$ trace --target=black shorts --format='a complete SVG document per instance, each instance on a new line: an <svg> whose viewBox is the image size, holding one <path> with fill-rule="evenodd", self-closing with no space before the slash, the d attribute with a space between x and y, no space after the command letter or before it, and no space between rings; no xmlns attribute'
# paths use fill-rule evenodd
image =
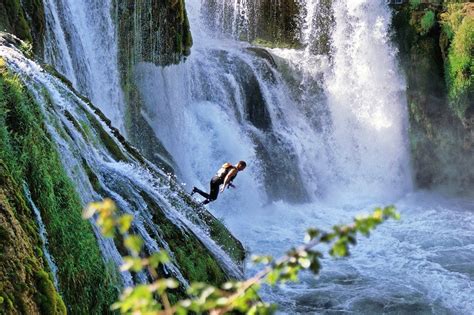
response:
<svg viewBox="0 0 474 315"><path fill-rule="evenodd" d="M217 176L215 176L211 179L210 184L210 194L209 192L210 198L208 199L212 200L216 200L218 196L219 192L220 185L223 184L223 179Z"/></svg>

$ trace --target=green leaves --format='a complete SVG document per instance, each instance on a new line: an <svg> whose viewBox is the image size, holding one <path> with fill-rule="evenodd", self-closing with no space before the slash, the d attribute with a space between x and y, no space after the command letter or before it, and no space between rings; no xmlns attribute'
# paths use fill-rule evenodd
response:
<svg viewBox="0 0 474 315"><path fill-rule="evenodd" d="M112 200L108 198L101 202L95 202L91 203L83 210L82 217L85 219L89 219L97 214L96 223L99 227L101 229L101 233L106 237L112 238L115 234L115 230L118 229L121 235L127 234L131 226L133 220L133 216L129 214L118 216L116 214L117 209L115 204Z"/></svg>
<svg viewBox="0 0 474 315"><path fill-rule="evenodd" d="M321 232L317 229L313 228L311 228L307 230L306 234L304 239L305 243L308 243L320 235Z"/></svg>
<svg viewBox="0 0 474 315"><path fill-rule="evenodd" d="M118 310L123 314L179 314L200 313L223 314L235 311L250 314L271 314L277 310L275 306L261 302L258 294L260 283L265 282L272 285L289 281L297 282L300 270L309 270L315 274L319 273L321 266L320 260L324 255L320 252L312 249L320 243L330 244L329 254L336 257L345 257L350 254L349 249L350 245L355 245L357 233L368 236L372 230L387 219L392 218L398 220L400 216L393 206L382 208L377 208L372 214L355 218L353 224L341 226L335 225L329 233L313 228L306 230L305 244L287 252L285 256L277 260L270 256L252 256L252 261L256 264L262 264L266 266L263 270L252 278L244 281L229 281L219 288L203 283L191 283L187 291L189 298L179 301L174 305L170 305L167 296L167 290L178 288L179 284L174 278L162 278L156 279L150 284L143 284L130 288L125 289L118 302L112 305L112 310ZM148 268L149 273L152 278L157 278L155 270L161 264L169 263L170 259L168 255L163 249L147 258L141 258L140 253L144 244L143 239L137 235L127 235L133 220L133 216L128 214L121 216L115 214L116 207L110 199L103 202L90 204L84 211L83 218L90 218L97 214L96 221L104 234L112 237L117 229L124 237L124 245L130 252L132 256L124 257L124 262L120 270L138 272Z"/></svg>
<svg viewBox="0 0 474 315"><path fill-rule="evenodd" d="M142 248L143 244L143 240L140 236L136 235L132 235L125 238L124 243L125 247L135 256L139 256L138 255Z"/></svg>
<svg viewBox="0 0 474 315"><path fill-rule="evenodd" d="M124 234L128 232L131 226L133 220L133 216L129 214L128 214L121 216L117 221L118 229L119 227L119 232L122 234Z"/></svg>
<svg viewBox="0 0 474 315"><path fill-rule="evenodd" d="M171 260L170 259L167 253L163 250L160 251L155 253L154 253L148 259L150 267L155 268L156 268L161 264L165 264L169 262Z"/></svg>
<svg viewBox="0 0 474 315"><path fill-rule="evenodd" d="M124 261L121 267L120 266L120 271L124 272L125 271L130 271L138 272L142 270L144 266L142 259L134 257L126 256L128 257L124 257Z"/></svg>
<svg viewBox="0 0 474 315"><path fill-rule="evenodd" d="M161 311L162 307L161 305L154 297L154 292L153 288L149 285L138 285L133 288L129 288L125 289L118 302L114 303L111 307L112 310L119 310L121 314L144 314Z"/></svg>

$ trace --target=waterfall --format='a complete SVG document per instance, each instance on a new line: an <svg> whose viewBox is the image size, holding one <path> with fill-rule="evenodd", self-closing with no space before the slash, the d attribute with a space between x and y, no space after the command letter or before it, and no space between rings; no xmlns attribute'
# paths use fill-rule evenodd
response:
<svg viewBox="0 0 474 315"><path fill-rule="evenodd" d="M146 63L140 64L135 71L135 77L146 106L142 113L166 148L174 157L186 182L191 183L200 182L204 187L216 168L225 161L248 159L251 166L242 179L242 196L234 203L248 205L281 199L297 202L326 198L345 198L349 200L355 195L384 199L399 196L411 189L411 184L407 138L407 118L403 79L399 76L395 50L390 44L388 30L392 15L384 2L350 1L336 1L330 9L317 0L301 2L305 9L301 11L303 49L270 49L271 56L264 50L233 40L245 14L251 11L248 3L236 1L210 2L213 7L203 7L196 1L188 1L187 7L195 44L191 55L184 64L162 68ZM300 72L299 83L295 85L288 82L288 75L281 72L274 64L276 57L276 63L292 69L290 76ZM324 36L330 39L330 48L327 56L317 43ZM221 27L210 29L208 18L210 13ZM321 27L321 16L328 12L334 16L324 21L327 25ZM235 25L227 30L223 25ZM230 37L222 37L227 31Z"/></svg>
<svg viewBox="0 0 474 315"><path fill-rule="evenodd" d="M410 193L412 186L408 147L405 83L398 69L396 48L390 42L391 11L384 0L290 0L299 11L293 16L295 29L284 34L278 29L271 33L283 1L263 0L187 0L186 5L194 41L191 55L184 63L163 67L145 62L138 63L131 74L143 101L140 113L176 163L180 182L189 192L194 185L207 188L209 180L222 163L246 160L249 166L236 180L237 190L224 192L210 207L253 252L279 256L290 246L299 244L306 228L313 226L330 229L334 224L348 222L363 209L370 210L376 205L394 202L402 212L402 222L384 224L369 241L361 239L351 258L325 262L319 279L303 272L300 283L262 290L264 300L278 302L283 312L291 313L325 312L381 313L385 312L468 313L472 311L473 203L465 200L451 202L425 193ZM92 141L65 116L65 110L93 130L95 113L61 83L10 51L10 62L40 101L44 97L36 87L43 84L54 97L56 106L43 108L50 120L60 122L68 137L48 123L48 128L61 149L63 161L85 202L112 195L122 210L135 216L133 229L145 239L147 252L162 248L172 250L171 240L163 237L164 230L156 221L152 207L163 209L163 216L175 223L176 230L198 238L229 274L240 277L240 271L209 234L209 228L191 206L179 184L170 185L167 175L148 163L140 164L115 140L114 150ZM123 125L123 105L117 68L117 40L110 14L110 1L74 2L70 0L44 0L47 22L46 59L71 80L76 88L91 97L120 129ZM287 41L292 48L263 48L249 44L260 36ZM119 264L121 257L114 243L99 237L103 255ZM170 264L165 270L187 285L179 265ZM125 283L145 281L147 275L122 274ZM84 164L96 174L100 190L92 185ZM248 276L257 270L249 265ZM101 121L101 126L110 133L110 128ZM263 4L274 6L265 12ZM274 22L261 24L266 18Z"/></svg>
<svg viewBox="0 0 474 315"><path fill-rule="evenodd" d="M396 197L411 189L407 147L406 105L403 99L404 83L398 73L395 50L391 46L388 35L391 14L384 1L336 1L330 6L327 1L311 0L295 2L301 10L297 18L302 49L261 49L236 40L250 34L258 10L265 2L252 3L247 1L190 1L187 8L195 44L187 62L163 68L143 61L135 66L132 74L144 103L141 113L177 164L181 180L189 185L207 186L209 179L222 163L246 160L250 166L239 177L239 194L225 192L220 198L229 212L255 208L276 200L299 202L329 199L351 200L354 196L384 200ZM117 39L111 17L111 1L85 3L49 0L45 4L47 15L47 45L54 48L45 56L76 83L77 88L91 97L118 126L123 126L123 106L117 66Z"/></svg>
<svg viewBox="0 0 474 315"><path fill-rule="evenodd" d="M45 258L53 277L53 282L56 289L59 293L59 285L58 281L57 272L58 268L55 262L53 257L51 255L48 250L48 237L46 229L42 219L41 213L40 211L32 200L30 191L27 185L25 183L23 188L26 198L33 210L39 229L39 234L41 239L42 245L42 250Z"/></svg>
<svg viewBox="0 0 474 315"><path fill-rule="evenodd" d="M164 267L164 272L180 280L183 285L188 285L174 252L179 248L169 246L168 242L184 241L198 248L204 248L228 276L235 278L241 278L241 267L236 265L223 248L222 239L211 239L211 233L227 233L224 227L215 226L215 218L201 210L186 196L174 180L142 157L122 139L117 136L117 132L103 119L103 115L89 103L69 89L68 85L50 74L34 62L24 57L20 51L12 47L0 46L0 54L5 60L10 71L18 75L41 108L45 118L46 129L58 148L62 162L68 175L75 185L84 205L92 201L101 200L106 197L112 197L117 203L121 212L132 214L135 218L131 230L147 240L146 249L149 255L161 248L169 249L172 262ZM122 255L113 240L102 237L96 226L92 224L96 233L105 260L114 262L119 266L122 262ZM129 287L132 283L147 280L139 275L137 280L129 272L122 272L123 284Z"/></svg>
<svg viewBox="0 0 474 315"><path fill-rule="evenodd" d="M112 17L113 9L111 0L78 1L70 0L45 0L43 3L45 11L46 26L45 39L45 61L51 64L72 82L74 87L98 106L121 132L125 133L124 122L124 98L120 83L120 77L118 67L118 58L116 32Z"/></svg>
<svg viewBox="0 0 474 315"><path fill-rule="evenodd" d="M387 5L381 1L361 1L336 1L333 7L335 18L335 28L331 38L333 49L333 69L326 82L328 99L333 127L329 144L333 160L332 167L338 171L331 174L337 186L344 185L349 190L360 194L388 196L392 195L399 196L411 189L408 146L408 119L405 92L405 82L399 73L396 58L396 49L390 44L389 31L391 13Z"/></svg>

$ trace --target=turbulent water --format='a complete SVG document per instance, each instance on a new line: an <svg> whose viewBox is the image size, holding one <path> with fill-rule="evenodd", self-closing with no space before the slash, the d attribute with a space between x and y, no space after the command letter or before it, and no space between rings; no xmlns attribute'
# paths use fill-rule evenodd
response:
<svg viewBox="0 0 474 315"><path fill-rule="evenodd" d="M41 212L38 208L34 202L31 197L31 193L27 185L24 185L24 192L26 196L28 201L34 212L36 219L37 224L39 228L39 233L42 243L42 248L44 256L50 269L52 273L53 279L54 284L57 290L59 289L57 273L58 268L53 258L49 252L48 247L48 237L46 229L42 219Z"/></svg>
<svg viewBox="0 0 474 315"><path fill-rule="evenodd" d="M53 65L56 69L70 80L76 89L89 98L99 107L122 133L124 133L124 97L120 85L115 27L112 21L112 4L110 0L77 1L73 0L45 0L44 4L46 20L45 49L45 61Z"/></svg>
<svg viewBox="0 0 474 315"><path fill-rule="evenodd" d="M472 314L474 307L474 269L472 263L474 256L474 202L470 200L446 198L429 192L409 193L395 203L402 216L401 221L385 223L371 234L370 238L360 238L350 257L337 260L325 257L322 262L323 267L320 275L316 277L309 273L302 273L300 283L283 285L273 289L266 288L263 295L266 300L277 302L282 313L371 314ZM329 229L332 225L350 222L355 215L368 212L376 205L365 202L358 204L356 200L351 204L345 206L316 202L302 206L289 206L281 202L262 209L229 215L226 222L242 241L255 253L263 253L281 256L287 248L302 244L305 229L312 226ZM258 268L248 266L250 274Z"/></svg>
<svg viewBox="0 0 474 315"><path fill-rule="evenodd" d="M145 249L150 254L156 252L161 248L170 249L166 237L166 226L157 225L154 216L161 216L155 209L160 209L164 220L160 219L163 225L168 219L176 231L173 237L195 238L200 241L228 275L237 278L241 278L241 270L215 241L211 238L206 216L190 204L173 178L135 153L115 136L116 132L104 122L98 112L59 79L45 71L36 63L26 58L18 49L6 46L0 46L0 54L7 64L9 70L19 77L40 106L45 119L47 131L58 147L62 162L68 175L76 186L83 205L109 197L113 198L121 210L134 216L132 231L146 240ZM105 260L115 262L118 267L122 264L122 256L112 239L104 239L93 223L95 230ZM179 268L174 262L166 265L164 271L179 280L184 285L188 284ZM146 276L140 273L134 278L129 272L122 272L123 283L128 286L138 282L146 281ZM40 228L40 232L46 247L47 241L40 214L43 209L37 209L32 202ZM57 268L45 250L52 272ZM173 248L168 253L174 259Z"/></svg>
<svg viewBox="0 0 474 315"><path fill-rule="evenodd" d="M454 199L427 192L413 192L408 145L405 84L397 63L397 51L390 41L391 11L383 0L337 0L330 9L333 18L325 28L321 26L322 9L319 0L301 0L301 49L271 49L269 53L238 40L249 25L250 1L226 1L210 16L205 15L200 0L187 0L186 4L194 40L191 56L184 63L163 68L147 63L137 65L134 76L145 104L142 113L177 164L181 182L206 188L210 178L222 163L246 160L250 166L236 179L237 190L224 192L210 207L240 238L252 253L269 253L280 256L289 246L299 244L307 226L329 227L334 224L348 222L356 214L380 204L395 203L402 214L402 221L386 223L367 240L361 240L350 258L336 261L325 259L322 273L318 278L303 273L301 283L263 290L263 299L280 304L281 313L302 313L473 313L474 270L470 262L474 257L474 204L472 200ZM73 68L81 54L100 61L101 55L83 46L84 52L74 56L75 48L61 49L66 41L58 36L56 50L63 55L63 70L79 86L86 70ZM113 50L116 38L103 30L108 19L87 21L77 13L70 24L82 30L89 24L88 35ZM118 76L114 70L100 80L111 80L110 91L116 94ZM53 21L68 11L54 12L54 1L50 0L50 29L56 27ZM96 7L91 17L107 12L108 1ZM110 107L114 122L120 118L125 109ZM329 38L329 49L318 46L322 35ZM119 170L119 166L106 164L105 173ZM125 106L119 102L101 104L98 98L99 106ZM97 69L85 59L92 76ZM128 169L127 176L134 177L135 169ZM219 27L207 28L211 19ZM256 270L249 265L248 275ZM109 69L114 69L113 57ZM99 67L97 75L105 72Z"/></svg>

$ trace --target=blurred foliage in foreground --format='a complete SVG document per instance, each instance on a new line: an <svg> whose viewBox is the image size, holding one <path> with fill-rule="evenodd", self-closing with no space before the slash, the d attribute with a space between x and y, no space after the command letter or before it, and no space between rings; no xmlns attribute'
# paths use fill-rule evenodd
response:
<svg viewBox="0 0 474 315"><path fill-rule="evenodd" d="M303 270L311 270L315 275L319 273L321 267L320 260L323 256L322 252L314 249L317 245L324 243L330 246L329 254L334 257L344 257L350 254L349 247L356 244L356 237L358 233L366 236L381 223L390 218L398 220L400 216L393 206L382 208L377 208L371 215L356 217L351 224L334 226L331 231L324 231L313 228L307 230L304 244L287 252L285 256L278 259L268 256L252 256L253 263L263 264L263 269L253 277L242 281L229 281L219 288L203 283L190 283L187 292L189 297L171 306L167 292L178 287L179 283L174 278L160 278L156 270L162 264L170 264L170 258L164 250L154 253L150 256L145 258L141 255L143 244L142 237L130 233L133 218L131 214L117 215L116 206L112 200L107 199L102 202L90 203L83 213L84 219L94 218L104 236L113 238L118 233L123 237L124 245L129 253L121 267L121 271L147 272L152 280L150 284L140 284L133 287L126 288L117 302L112 305L112 310L117 310L124 314L167 314L208 313L214 315L236 311L249 314L272 314L277 307L261 301L258 295L258 291L261 284L275 285L289 281L298 281L298 273Z"/></svg>

